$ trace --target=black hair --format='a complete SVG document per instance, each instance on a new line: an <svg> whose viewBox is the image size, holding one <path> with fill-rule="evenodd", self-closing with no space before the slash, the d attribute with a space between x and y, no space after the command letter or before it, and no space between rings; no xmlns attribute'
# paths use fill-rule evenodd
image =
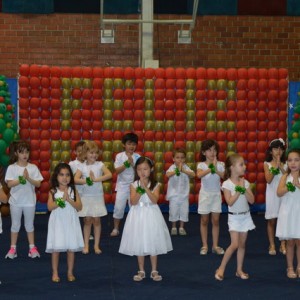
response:
<svg viewBox="0 0 300 300"><path fill-rule="evenodd" d="M154 166L154 165L153 161L150 158L142 156L138 158L135 164L135 180L139 180L140 179L137 173L137 166L143 163L147 163L149 166L151 170L149 179L150 183L150 190L153 190L157 183L155 179L154 178L154 172L152 170Z"/></svg>
<svg viewBox="0 0 300 300"><path fill-rule="evenodd" d="M9 157L10 155L9 163L12 164L18 161L18 157L17 153L20 153L26 150L29 152L30 152L30 144L26 141L18 140L20 141L14 141L10 144L9 149Z"/></svg>
<svg viewBox="0 0 300 300"><path fill-rule="evenodd" d="M134 142L136 144L138 144L138 137L135 133L131 132L126 134L122 137L122 144L125 145L127 141Z"/></svg>
<svg viewBox="0 0 300 300"><path fill-rule="evenodd" d="M69 164L65 163L61 162L63 163L58 163L54 169L54 170L51 177L51 188L53 191L51 192L54 198L54 195L57 191L58 186L59 188L59 183L57 179L58 175L62 169L66 169L69 171L70 175L70 181L69 186L71 189L71 193L75 194L74 195L74 201L76 201L76 193L74 177L73 173Z"/></svg>
<svg viewBox="0 0 300 300"><path fill-rule="evenodd" d="M217 153L216 156L218 160L219 149L219 145L215 140L207 139L209 140L205 140L201 143L200 156L200 161L206 161L206 156L202 153L208 150L212 147L215 147L215 149Z"/></svg>
<svg viewBox="0 0 300 300"><path fill-rule="evenodd" d="M287 157L288 159L288 155L291 153L297 153L299 156L300 158L300 149L292 149L288 151ZM289 175L291 172L291 171L288 167L287 172ZM299 170L299 174L300 176L300 172Z"/></svg>
<svg viewBox="0 0 300 300"><path fill-rule="evenodd" d="M186 152L184 148L177 148L173 150L173 156L174 158L176 154L179 153L184 154L185 158L186 156Z"/></svg>
<svg viewBox="0 0 300 300"><path fill-rule="evenodd" d="M266 156L265 160L268 162L271 162L273 159L272 153L272 149L281 148L283 151L282 156L281 154L280 161L283 163L285 163L286 159L285 152L285 145L283 141L284 140L278 139L274 139L269 145L269 146L266 151Z"/></svg>

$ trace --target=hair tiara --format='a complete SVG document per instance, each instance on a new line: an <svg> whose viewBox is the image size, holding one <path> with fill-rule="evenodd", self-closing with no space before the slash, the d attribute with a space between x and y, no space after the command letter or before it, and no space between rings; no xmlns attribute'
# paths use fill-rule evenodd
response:
<svg viewBox="0 0 300 300"><path fill-rule="evenodd" d="M283 139L281 138L277 139L275 139L270 142L269 145L270 147L272 143L278 141L280 141L283 145L284 147L285 145L285 143Z"/></svg>

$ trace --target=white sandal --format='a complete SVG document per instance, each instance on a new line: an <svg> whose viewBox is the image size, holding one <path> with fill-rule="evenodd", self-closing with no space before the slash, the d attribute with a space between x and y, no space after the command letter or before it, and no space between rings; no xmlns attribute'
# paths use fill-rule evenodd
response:
<svg viewBox="0 0 300 300"><path fill-rule="evenodd" d="M154 282L155 281L161 281L162 280L162 276L158 274L158 271L154 270L151 272L150 278L152 278Z"/></svg>
<svg viewBox="0 0 300 300"><path fill-rule="evenodd" d="M117 229L113 229L110 235L111 237L115 237L119 235L119 230Z"/></svg>
<svg viewBox="0 0 300 300"><path fill-rule="evenodd" d="M139 282L137 281L142 281L145 277L145 271L138 271L136 275L134 275L133 280Z"/></svg>

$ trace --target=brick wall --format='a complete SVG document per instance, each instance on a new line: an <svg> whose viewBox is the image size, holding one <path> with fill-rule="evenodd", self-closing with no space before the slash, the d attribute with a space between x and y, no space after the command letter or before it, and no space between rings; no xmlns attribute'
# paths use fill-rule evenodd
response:
<svg viewBox="0 0 300 300"><path fill-rule="evenodd" d="M154 59L159 59L161 67L174 66L191 67L256 67L260 68L284 67L289 69L290 80L298 82L300 75L300 21L298 17L230 16L205 16L198 17L196 27L192 34L192 44L187 45L177 44L177 32L180 26L155 24L154 49ZM75 65L90 66L138 66L139 59L138 36L139 36L138 25L116 25L115 44L101 44L99 15L67 14L36 15L8 14L0 13L0 73L10 77L16 77L20 63L77 66ZM187 16L168 16L164 15L159 18L187 18ZM135 18L135 16L128 16L121 16L121 18ZM106 16L114 18L117 16Z"/></svg>

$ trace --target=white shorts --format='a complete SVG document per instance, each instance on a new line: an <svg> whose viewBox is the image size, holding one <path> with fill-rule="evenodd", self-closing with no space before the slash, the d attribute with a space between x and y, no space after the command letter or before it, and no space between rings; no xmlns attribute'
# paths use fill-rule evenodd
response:
<svg viewBox="0 0 300 300"><path fill-rule="evenodd" d="M117 191L116 196L114 207L113 216L113 218L117 219L121 219L124 217L125 207L126 209L127 200L129 203L130 197L130 187L128 187L128 188L121 191Z"/></svg>
<svg viewBox="0 0 300 300"><path fill-rule="evenodd" d="M179 221L188 222L189 206L189 200L187 199L180 199L173 198L173 199L169 201L169 221L174 222Z"/></svg>
<svg viewBox="0 0 300 300"><path fill-rule="evenodd" d="M221 204L222 200L221 196L221 192L207 192L201 189L199 193L198 204L198 214L220 213L222 212Z"/></svg>
<svg viewBox="0 0 300 300"><path fill-rule="evenodd" d="M229 231L243 232L247 232L250 230L256 229L252 219L250 212L248 213L244 215L234 215L228 214L228 221Z"/></svg>

